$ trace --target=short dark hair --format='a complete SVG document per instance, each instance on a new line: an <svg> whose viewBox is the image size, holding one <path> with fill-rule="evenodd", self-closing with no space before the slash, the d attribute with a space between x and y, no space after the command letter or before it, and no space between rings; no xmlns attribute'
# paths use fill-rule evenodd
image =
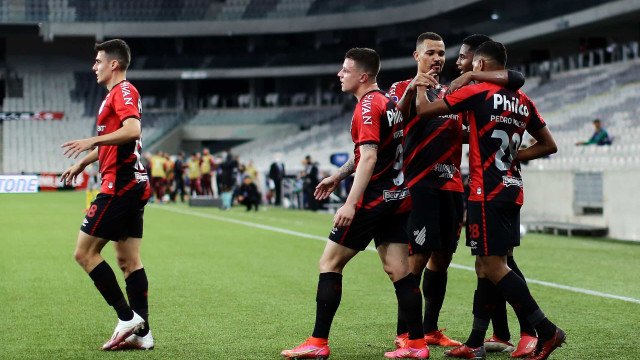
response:
<svg viewBox="0 0 640 360"><path fill-rule="evenodd" d="M601 120L598 118L597 118L592 121L594 124L597 123L601 123Z"/></svg>
<svg viewBox="0 0 640 360"><path fill-rule="evenodd" d="M443 41L442 37L436 33L432 32L426 32L419 35L416 42L416 48L420 45L426 40Z"/></svg>
<svg viewBox="0 0 640 360"><path fill-rule="evenodd" d="M475 56L484 56L492 59L503 66L506 66L507 56L506 49L502 43L493 41L487 41L482 44L477 48L475 52Z"/></svg>
<svg viewBox="0 0 640 360"><path fill-rule="evenodd" d="M95 52L104 51L107 56L111 59L117 60L119 64L122 71L126 71L131 61L131 52L129 47L126 42L120 39L114 39L99 43L95 43L94 48Z"/></svg>
<svg viewBox="0 0 640 360"><path fill-rule="evenodd" d="M492 41L492 40L489 36L482 34L474 34L469 36L463 40L463 44L468 46L469 47L469 51L471 51L475 52L478 48L479 46L488 41Z"/></svg>
<svg viewBox="0 0 640 360"><path fill-rule="evenodd" d="M345 55L345 59L352 59L356 64L360 68L365 72L375 77L378 73L380 69L380 60L379 56L375 50L368 48L351 48Z"/></svg>

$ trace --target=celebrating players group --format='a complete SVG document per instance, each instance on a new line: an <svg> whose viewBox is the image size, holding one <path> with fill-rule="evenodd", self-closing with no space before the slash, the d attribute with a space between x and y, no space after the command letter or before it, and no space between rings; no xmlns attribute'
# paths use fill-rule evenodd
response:
<svg viewBox="0 0 640 360"><path fill-rule="evenodd" d="M384 269L394 285L398 306L396 349L385 353L384 358L429 358L429 345L449 347L444 356L465 359L485 359L487 351L509 351L512 358L545 359L565 342L565 333L546 317L529 292L523 275L513 257L513 248L519 245L520 209L523 203L523 183L520 173L520 162L543 157L557 151L556 144L533 102L519 88L525 83L521 73L505 70L507 58L505 46L483 35L473 35L464 40L456 64L462 75L448 86L438 83L445 61L445 44L439 35L429 32L419 35L413 55L418 66L415 78L394 83L387 94L380 90L375 79L381 67L378 55L373 49L353 48L346 53L339 75L342 92L353 94L358 101L350 124L355 155L333 175L321 181L314 194L318 200L326 199L347 176L354 174L353 185L344 205L335 213L334 225L319 263L316 316L312 335L300 345L280 353L285 359L327 359L331 353L328 344L330 328L342 297L342 273L347 263L373 239ZM125 79L131 52L124 41L116 39L97 44L94 70L98 83L109 90L98 112L98 136L63 143L67 157L90 152L63 173L62 180L70 183L89 164L99 160L102 181L101 192L88 210L78 235L75 257L120 319L112 336L102 347L106 350L154 348L148 320L147 279L139 254L144 207L151 194L147 173L140 161L140 103L138 91ZM470 334L464 344L449 338L438 327L438 317L445 297L448 267L457 248L463 222L464 197L460 167L463 142L469 144L470 175L466 222L466 244L476 258L477 286L473 296L473 320ZM118 263L126 279L127 302L112 270L99 253L110 240L114 242ZM521 326L518 346L511 345L505 304L512 305ZM525 131L537 141L525 150L518 150ZM485 339L490 322L495 332Z"/></svg>

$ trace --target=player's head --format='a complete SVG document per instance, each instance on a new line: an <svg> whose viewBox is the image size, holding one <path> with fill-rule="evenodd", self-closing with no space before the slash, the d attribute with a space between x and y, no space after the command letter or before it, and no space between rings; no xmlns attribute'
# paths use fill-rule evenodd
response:
<svg viewBox="0 0 640 360"><path fill-rule="evenodd" d="M203 153L204 155L208 155L210 154L210 150L207 148L203 148Z"/></svg>
<svg viewBox="0 0 640 360"><path fill-rule="evenodd" d="M352 48L346 53L342 68L337 74L340 79L342 91L349 93L355 93L362 86L366 84L372 84L376 83L376 77L380 69L380 59L375 50L367 48Z"/></svg>
<svg viewBox="0 0 640 360"><path fill-rule="evenodd" d="M456 64L461 73L472 71L473 67L472 63L475 52L479 46L488 41L492 41L491 37L481 34L474 34L464 39L462 45L460 49L458 58Z"/></svg>
<svg viewBox="0 0 640 360"><path fill-rule="evenodd" d="M445 45L441 36L432 32L426 32L418 36L416 43L416 49L413 54L414 58L418 65L418 71L423 72L427 72L431 70L435 71L437 76L441 72L445 62Z"/></svg>
<svg viewBox="0 0 640 360"><path fill-rule="evenodd" d="M592 121L594 122L592 122L596 130L600 130L601 128L601 120L597 118Z"/></svg>
<svg viewBox="0 0 640 360"><path fill-rule="evenodd" d="M114 72L126 72L131 60L131 54L129 46L122 39L113 39L101 43L97 43L93 46L96 53L95 62L92 69L96 74L98 84L107 84L111 79Z"/></svg>
<svg viewBox="0 0 640 360"><path fill-rule="evenodd" d="M488 41L477 47L473 60L473 71L481 71L502 70L506 67L507 57L506 49L502 43L492 41Z"/></svg>

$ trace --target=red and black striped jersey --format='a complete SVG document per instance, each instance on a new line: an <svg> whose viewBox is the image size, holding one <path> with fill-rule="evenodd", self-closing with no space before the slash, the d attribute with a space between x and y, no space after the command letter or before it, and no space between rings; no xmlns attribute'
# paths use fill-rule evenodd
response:
<svg viewBox="0 0 640 360"><path fill-rule="evenodd" d="M523 204L523 183L520 172L520 163L514 161L525 130L530 133L542 129L546 124L539 114L533 102L521 91L513 91L487 82L466 86L443 98L453 113L467 111L470 134L469 139L470 192L469 201L497 201Z"/></svg>
<svg viewBox="0 0 640 360"><path fill-rule="evenodd" d="M423 186L450 191L462 192L463 188L460 170L462 147L462 125L458 114L439 116L432 119L421 119L417 114L415 108L415 98L411 104L410 119L404 122L404 156L403 167L408 187ZM389 90L389 94L393 100L397 101L402 98L411 80L412 79L394 83ZM442 98L448 89L445 85L437 89L428 89L427 95L431 101Z"/></svg>
<svg viewBox="0 0 640 360"><path fill-rule="evenodd" d="M139 182L148 182L147 172L141 162L142 139L119 145L99 145L99 162L102 181L101 192L108 194L118 194L129 189ZM102 102L97 117L97 132L99 136L111 133L121 128L123 121L129 118L141 119L141 100L137 90L129 81L124 80L113 87Z"/></svg>
<svg viewBox="0 0 640 360"><path fill-rule="evenodd" d="M360 159L360 146L366 144L374 144L378 146L377 157L373 173L367 187L363 201L365 208L372 207L381 201L401 200L407 196L402 169L402 145L403 131L402 126L403 118L395 103L383 92L379 90L375 90L364 95L356 106L351 123L351 134L354 145L354 157L355 167L357 167Z"/></svg>

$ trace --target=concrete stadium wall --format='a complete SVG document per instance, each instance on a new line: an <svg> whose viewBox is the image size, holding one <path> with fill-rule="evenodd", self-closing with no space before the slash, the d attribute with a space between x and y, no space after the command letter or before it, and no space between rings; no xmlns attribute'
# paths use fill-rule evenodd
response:
<svg viewBox="0 0 640 360"><path fill-rule="evenodd" d="M640 184L640 170L603 171L603 193L604 197L603 210L603 215L577 215L574 209L574 171L549 171L524 168L523 173L525 192L525 201L522 211L522 221L553 221L566 222L597 226L605 226L609 228L609 237L623 240L640 241L640 194L637 189Z"/></svg>

